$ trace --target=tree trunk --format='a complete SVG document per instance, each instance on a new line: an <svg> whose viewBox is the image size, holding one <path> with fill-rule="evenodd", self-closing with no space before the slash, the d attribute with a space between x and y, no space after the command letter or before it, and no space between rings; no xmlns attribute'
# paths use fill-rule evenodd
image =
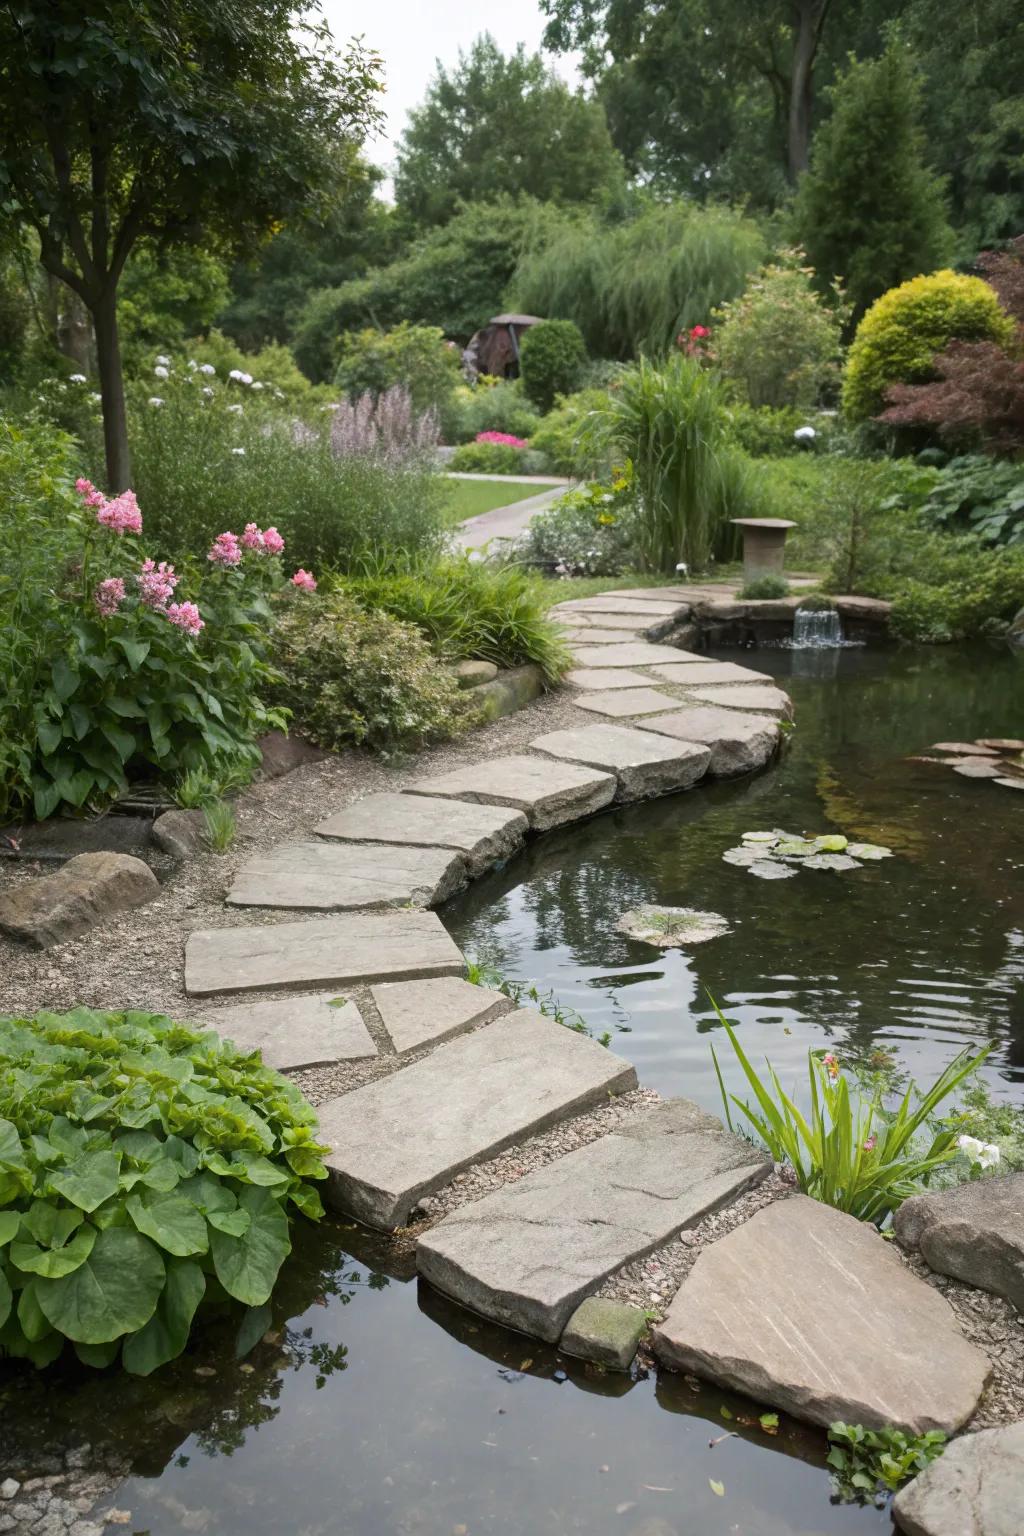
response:
<svg viewBox="0 0 1024 1536"><path fill-rule="evenodd" d="M116 308L116 287L111 283L92 310L95 333L103 417L107 489L115 496L131 486L131 464L128 440L125 397Z"/></svg>
<svg viewBox="0 0 1024 1536"><path fill-rule="evenodd" d="M794 39L788 119L788 165L789 179L794 183L809 166L810 125L813 96L813 67L820 37L820 0L805 0L800 6L798 23Z"/></svg>
<svg viewBox="0 0 1024 1536"><path fill-rule="evenodd" d="M57 332L59 349L75 366L78 371L88 374L94 370L94 352L92 324L87 310L80 296L65 285L60 285L60 311Z"/></svg>

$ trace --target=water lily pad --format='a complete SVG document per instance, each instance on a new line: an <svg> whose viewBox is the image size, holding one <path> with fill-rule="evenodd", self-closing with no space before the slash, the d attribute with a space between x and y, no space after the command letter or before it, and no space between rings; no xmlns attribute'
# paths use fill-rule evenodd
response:
<svg viewBox="0 0 1024 1536"><path fill-rule="evenodd" d="M783 857L805 858L814 854L819 850L815 841L799 838L793 838L778 842L773 850L776 855Z"/></svg>
<svg viewBox="0 0 1024 1536"><path fill-rule="evenodd" d="M748 873L760 879L771 880L790 878L797 874L798 870L776 861L761 860L751 864L748 869Z"/></svg>
<svg viewBox="0 0 1024 1536"><path fill-rule="evenodd" d="M893 851L885 846L859 842L847 844L846 852L854 859L866 861L878 861L893 856Z"/></svg>
<svg viewBox="0 0 1024 1536"><path fill-rule="evenodd" d="M841 835L822 835L814 839L815 846L819 851L827 853L841 853L847 849L848 841L846 837Z"/></svg>
<svg viewBox="0 0 1024 1536"><path fill-rule="evenodd" d="M772 845L778 841L779 834L775 832L756 831L742 833L742 841L746 844L759 844Z"/></svg>
<svg viewBox="0 0 1024 1536"><path fill-rule="evenodd" d="M740 866L747 866L767 856L762 848L739 846L727 850L722 855L723 861Z"/></svg>
<svg viewBox="0 0 1024 1536"><path fill-rule="evenodd" d="M722 936L730 931L728 921L719 914L689 908L645 904L627 912L618 920L617 928L631 937L664 948L680 948Z"/></svg>
<svg viewBox="0 0 1024 1536"><path fill-rule="evenodd" d="M819 853L804 861L804 867L817 870L843 871L862 867L857 860L845 854L837 853Z"/></svg>

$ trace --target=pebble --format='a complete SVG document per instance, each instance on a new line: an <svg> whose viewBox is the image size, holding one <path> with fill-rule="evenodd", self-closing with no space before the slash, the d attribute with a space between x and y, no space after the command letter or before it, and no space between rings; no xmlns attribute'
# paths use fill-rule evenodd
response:
<svg viewBox="0 0 1024 1536"><path fill-rule="evenodd" d="M12 1499L18 1494L21 1484L13 1478L6 1478L0 1485L0 1499L7 1500Z"/></svg>

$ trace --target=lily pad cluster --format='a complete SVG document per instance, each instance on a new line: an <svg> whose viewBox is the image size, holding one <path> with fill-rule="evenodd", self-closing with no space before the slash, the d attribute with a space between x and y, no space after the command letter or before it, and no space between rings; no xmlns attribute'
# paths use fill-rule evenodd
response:
<svg viewBox="0 0 1024 1536"><path fill-rule="evenodd" d="M933 744L929 754L916 756L910 760L937 764L950 768L961 777L988 780L1000 787L1024 791L1024 740L1015 738L979 738L971 742L942 742Z"/></svg>
<svg viewBox="0 0 1024 1536"><path fill-rule="evenodd" d="M742 834L741 844L727 850L722 857L725 862L744 868L755 877L768 880L792 878L801 868L839 872L860 868L866 863L876 862L892 856L892 850L881 845L863 842L851 842L842 834L824 834L812 837L805 837L777 829L770 831L752 831Z"/></svg>
<svg viewBox="0 0 1024 1536"><path fill-rule="evenodd" d="M729 922L719 914L683 907L644 904L623 914L617 924L618 929L633 938L664 948L681 948L727 934L730 930Z"/></svg>

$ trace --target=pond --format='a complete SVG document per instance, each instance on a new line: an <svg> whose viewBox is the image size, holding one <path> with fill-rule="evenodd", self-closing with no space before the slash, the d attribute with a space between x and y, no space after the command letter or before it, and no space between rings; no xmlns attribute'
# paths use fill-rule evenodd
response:
<svg viewBox="0 0 1024 1536"><path fill-rule="evenodd" d="M738 1024L751 1055L768 1054L788 1077L802 1073L807 1046L825 1041L844 1059L866 1063L880 1046L916 1076L933 1076L961 1045L994 1044L985 1072L996 1095L1024 1102L1024 803L1010 792L905 758L940 740L1019 734L1024 717L1024 664L1003 651L761 651L753 664L776 674L794 696L798 726L779 763L763 775L603 816L583 828L550 835L446 909L444 918L465 950L552 991L636 1064L644 1084L719 1107L710 1061L711 993ZM210 1325L191 1354L149 1381L10 1371L0 1390L0 1477L12 1466L48 1471L69 1447L88 1465L121 1458L130 1475L104 1502L132 1513L128 1529L157 1536L482 1536L860 1536L892 1530L888 1512L832 1504L821 1436L784 1421L775 1438L736 1420L750 1405L677 1376L605 1377L530 1340L482 1323L417 1284L409 1261L383 1240L334 1221L303 1233L276 1299L271 1334L239 1363L224 1331ZM720 860L744 831L779 826L795 832L839 831L891 846L897 857L845 875L820 872L769 885ZM640 901L697 906L724 914L734 930L685 956L659 953L616 932L617 916Z"/></svg>

